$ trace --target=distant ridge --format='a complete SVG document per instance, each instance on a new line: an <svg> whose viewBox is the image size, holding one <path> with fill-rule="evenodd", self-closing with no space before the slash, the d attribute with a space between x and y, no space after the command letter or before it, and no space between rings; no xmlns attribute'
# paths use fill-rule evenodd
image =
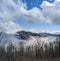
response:
<svg viewBox="0 0 60 61"><path fill-rule="evenodd" d="M18 38L25 39L29 39L29 36L38 37L51 37L49 36L59 37L60 35L60 34L56 34L46 33L35 33L27 31L18 31L16 35Z"/></svg>

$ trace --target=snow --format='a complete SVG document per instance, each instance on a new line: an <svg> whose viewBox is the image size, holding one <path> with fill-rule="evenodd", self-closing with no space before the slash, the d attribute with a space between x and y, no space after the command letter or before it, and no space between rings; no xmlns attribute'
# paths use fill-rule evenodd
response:
<svg viewBox="0 0 60 61"><path fill-rule="evenodd" d="M17 36L16 36L13 34L1 33L0 38L1 43L0 44L2 43L2 45L6 44L5 45L12 43L11 42L16 46L17 46L19 42L23 42L24 44L24 46L32 46L33 44L33 46L37 44L37 42L44 43L48 43L48 45L51 41L52 42L56 40L56 37L52 36L48 37L42 37L34 36L30 36L30 38L28 40L18 39Z"/></svg>
<svg viewBox="0 0 60 61"><path fill-rule="evenodd" d="M56 37L31 37L31 39L29 39L29 41L25 44L28 46L36 45L38 43L36 42L44 43L48 43L48 45L51 41L52 42L56 40Z"/></svg>

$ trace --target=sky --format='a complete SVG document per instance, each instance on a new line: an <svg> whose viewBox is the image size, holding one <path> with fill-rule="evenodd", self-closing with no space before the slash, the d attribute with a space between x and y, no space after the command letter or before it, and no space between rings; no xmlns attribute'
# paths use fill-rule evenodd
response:
<svg viewBox="0 0 60 61"><path fill-rule="evenodd" d="M60 0L0 0L0 31L1 31L9 33L15 33L15 32L23 30L35 32L60 32Z"/></svg>

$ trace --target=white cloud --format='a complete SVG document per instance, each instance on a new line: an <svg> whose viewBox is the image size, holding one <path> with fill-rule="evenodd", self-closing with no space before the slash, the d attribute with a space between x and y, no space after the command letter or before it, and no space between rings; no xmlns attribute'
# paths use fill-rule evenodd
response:
<svg viewBox="0 0 60 61"><path fill-rule="evenodd" d="M44 22L45 19L42 13L40 12L42 12L39 8L36 7L32 8L32 9L27 11L27 9L24 15L24 19L30 23L33 22L31 23L39 21L41 22Z"/></svg>
<svg viewBox="0 0 60 61"><path fill-rule="evenodd" d="M55 1L60 2L60 0L57 0Z"/></svg>
<svg viewBox="0 0 60 61"><path fill-rule="evenodd" d="M12 0L0 0L0 31L3 31L9 33L13 33L17 31L18 30L22 30L22 29L17 23L13 22L19 18L21 18L22 14L22 8L26 7L25 6L21 1L17 0L17 3L16 3Z"/></svg>
<svg viewBox="0 0 60 61"><path fill-rule="evenodd" d="M33 28L32 28L27 31L29 31L34 33L38 33L38 30Z"/></svg>
<svg viewBox="0 0 60 61"><path fill-rule="evenodd" d="M49 33L53 34L53 33L57 32L57 31L45 29L42 29L38 32L43 33Z"/></svg>
<svg viewBox="0 0 60 61"><path fill-rule="evenodd" d="M46 1L43 1L42 5L40 6L42 7L46 7L53 6L53 3L50 3Z"/></svg>
<svg viewBox="0 0 60 61"><path fill-rule="evenodd" d="M56 30L52 30L46 29L38 29L40 30L36 29L32 28L32 29L27 30L34 33L48 33L55 34L56 33L57 34L58 33L59 35L60 31Z"/></svg>
<svg viewBox="0 0 60 61"><path fill-rule="evenodd" d="M54 3L53 2L51 6L48 6L44 5L48 2L46 1L42 3L43 12L42 12L44 17L47 18L45 19L54 24L59 24L60 26L60 13L59 15L60 11L60 2L56 1ZM51 4L51 3L50 2L50 4Z"/></svg>
<svg viewBox="0 0 60 61"><path fill-rule="evenodd" d="M35 7L30 10L28 10L24 9L24 11L23 18L29 22L29 23L38 22L45 22L54 24L59 25L60 25L60 13L59 15L60 11L60 1L56 0L52 3L47 2L49 1L43 1L42 5L41 6L42 10L36 7Z"/></svg>
<svg viewBox="0 0 60 61"><path fill-rule="evenodd" d="M17 32L18 31L22 30L22 28L17 24L11 21L6 22L0 23L0 31L6 32L7 33L11 33L12 34Z"/></svg>

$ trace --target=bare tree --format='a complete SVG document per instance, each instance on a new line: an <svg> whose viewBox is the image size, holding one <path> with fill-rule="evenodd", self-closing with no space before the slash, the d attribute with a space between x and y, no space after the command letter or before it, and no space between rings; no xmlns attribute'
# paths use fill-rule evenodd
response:
<svg viewBox="0 0 60 61"><path fill-rule="evenodd" d="M15 57L14 59L15 55L15 48L13 44L12 43L8 45L6 49L7 51L7 61L14 61Z"/></svg>

